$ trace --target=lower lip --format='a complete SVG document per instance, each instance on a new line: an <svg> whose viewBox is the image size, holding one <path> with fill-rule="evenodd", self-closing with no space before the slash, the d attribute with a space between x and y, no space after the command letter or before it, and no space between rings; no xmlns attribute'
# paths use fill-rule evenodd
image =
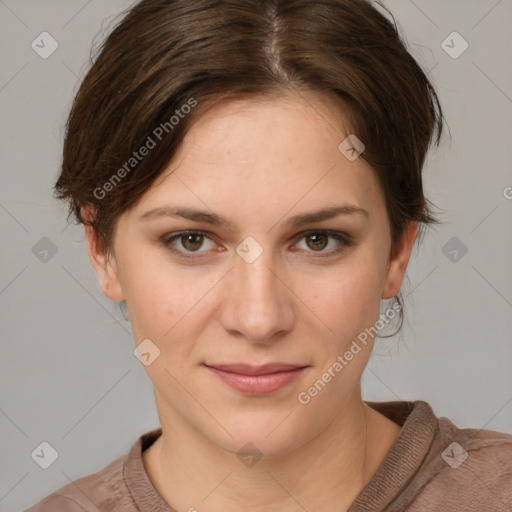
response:
<svg viewBox="0 0 512 512"><path fill-rule="evenodd" d="M210 367L205 367L225 383L231 387L245 394L252 395L263 395L275 392L285 387L301 375L306 368L298 368L295 370L279 372L262 375L250 375L238 374L225 371Z"/></svg>

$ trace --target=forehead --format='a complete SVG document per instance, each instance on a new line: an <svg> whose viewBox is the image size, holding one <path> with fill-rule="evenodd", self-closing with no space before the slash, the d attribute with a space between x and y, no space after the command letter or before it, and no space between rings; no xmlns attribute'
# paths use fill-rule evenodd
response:
<svg viewBox="0 0 512 512"><path fill-rule="evenodd" d="M204 149L223 154L223 149L229 149L230 154L237 154L238 143L244 142L243 150L247 150L250 143L262 153L262 157L268 154L269 143L271 148L307 139L310 143L305 147L297 146L294 151L298 153L302 149L318 149L322 140L325 147L352 132L351 128L348 124L347 116L340 104L330 96L310 92L308 93L292 93L269 97L258 97L242 99L227 98L212 106L205 105L201 116L201 105L197 110L199 117L193 124L186 137L183 146L189 147L195 143Z"/></svg>
<svg viewBox="0 0 512 512"><path fill-rule="evenodd" d="M349 160L338 147L351 132L341 106L328 97L317 94L303 94L261 99L225 100L205 112L192 125L175 155L139 203L137 211L179 200L191 206L223 210L231 206L236 207L241 214L254 215L255 211L273 218L297 206L310 206L314 209L326 204L355 204L367 209L378 208L380 191L374 172L364 159Z"/></svg>

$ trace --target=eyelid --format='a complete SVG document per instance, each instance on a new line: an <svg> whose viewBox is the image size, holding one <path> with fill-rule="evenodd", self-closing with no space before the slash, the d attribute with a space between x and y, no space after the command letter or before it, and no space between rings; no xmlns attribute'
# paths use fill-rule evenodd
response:
<svg viewBox="0 0 512 512"><path fill-rule="evenodd" d="M342 245L339 248L324 252L306 251L317 258L333 256L338 254L348 247L354 245L354 241L352 236L345 232L318 228L320 229L310 229L296 234L292 239L294 244L310 235L317 234L325 235L338 241ZM177 254L185 259L191 260L204 258L203 254L207 254L208 251L184 251L173 247L172 242L182 237L189 235L202 235L214 242L215 235L207 231L191 229L167 234L160 239L165 248L173 253Z"/></svg>
<svg viewBox="0 0 512 512"><path fill-rule="evenodd" d="M339 242L339 246L337 248L326 251L306 251L313 258L319 259L320 258L331 258L339 255L347 249L355 244L353 237L346 232L326 229L310 229L297 234L297 235L294 239L294 245L310 235L316 234L325 235Z"/></svg>
<svg viewBox="0 0 512 512"><path fill-rule="evenodd" d="M206 254L208 251L184 251L176 248L172 246L172 242L188 235L202 235L206 238L210 239L211 241L215 242L213 235L210 232L201 230L185 230L183 231L175 232L165 235L160 239L164 246L166 248L172 252L179 255L189 259L194 259L198 257L194 254ZM187 254L190 256L183 256Z"/></svg>
<svg viewBox="0 0 512 512"><path fill-rule="evenodd" d="M294 240L299 240L310 235L317 234L324 234L331 237L331 238L338 239L347 243L348 244L353 243L353 237L349 234L343 231L332 230L326 229L311 229L298 233L294 238Z"/></svg>

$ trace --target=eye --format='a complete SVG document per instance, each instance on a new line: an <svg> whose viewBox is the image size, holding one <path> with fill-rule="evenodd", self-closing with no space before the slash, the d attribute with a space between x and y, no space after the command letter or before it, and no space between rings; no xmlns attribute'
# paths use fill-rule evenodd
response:
<svg viewBox="0 0 512 512"><path fill-rule="evenodd" d="M204 232L200 231L187 231L166 236L162 240L163 244L172 252L182 255L185 253L202 253L208 251L198 251L203 245L206 238L213 244L213 240ZM174 242L178 241L182 248L176 248Z"/></svg>
<svg viewBox="0 0 512 512"><path fill-rule="evenodd" d="M215 243L207 232L193 230L174 233L164 236L161 240L162 244L171 252L183 258L194 259L203 257L215 247ZM326 257L335 255L343 251L345 248L354 244L351 236L346 233L326 230L318 230L300 233L295 239L301 241L305 241L306 249L301 248L299 249L313 254L318 252L318 256L312 257ZM336 241L337 245L333 248L329 250L324 249L329 246L330 239ZM209 247L205 245L205 241L209 241ZM291 247L297 247L297 243ZM201 251L202 248L206 250Z"/></svg>
<svg viewBox="0 0 512 512"><path fill-rule="evenodd" d="M300 234L300 241L305 240L306 252L320 253L320 257L331 256L339 253L349 246L353 245L353 239L347 234L342 232L323 230L318 231L309 231ZM329 244L329 239L333 239L337 242L334 249L328 250L324 250Z"/></svg>

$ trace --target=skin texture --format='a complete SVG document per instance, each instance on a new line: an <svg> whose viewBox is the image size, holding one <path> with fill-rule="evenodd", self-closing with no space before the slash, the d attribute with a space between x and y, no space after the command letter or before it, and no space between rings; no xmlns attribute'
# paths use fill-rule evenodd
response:
<svg viewBox="0 0 512 512"><path fill-rule="evenodd" d="M373 475L400 431L400 427L362 403L360 380L373 346L373 338L306 406L298 402L297 395L311 387L364 330L378 322L381 299L393 298L400 290L418 227L411 223L393 252L384 195L371 168L361 157L351 162L337 148L348 134L341 109L327 98L310 93L263 100L229 100L215 106L192 126L177 154L141 200L120 217L114 239L114 253L103 252L91 227L85 227L88 251L104 294L115 302L126 300L136 345L149 338L161 354L145 370L152 383L164 435L143 454L144 465L158 492L177 510L239 511L300 510L345 510ZM204 364L238 363L261 364L280 361L309 367L287 387L266 396L248 396L232 389L210 373ZM233 226L215 225L167 216L139 220L143 212L166 205L176 205L213 212L226 218ZM367 210L370 215L349 214L296 227L286 226L287 219L295 215L339 204L353 204ZM335 238L300 236L305 230L329 229L350 234L355 244L343 247ZM251 235L264 251L250 264L236 253L237 247ZM236 453L249 441L263 454L252 468L241 463ZM160 239L169 234L191 229L208 231L208 237L178 238L166 247ZM169 252L172 246L184 256Z"/></svg>

